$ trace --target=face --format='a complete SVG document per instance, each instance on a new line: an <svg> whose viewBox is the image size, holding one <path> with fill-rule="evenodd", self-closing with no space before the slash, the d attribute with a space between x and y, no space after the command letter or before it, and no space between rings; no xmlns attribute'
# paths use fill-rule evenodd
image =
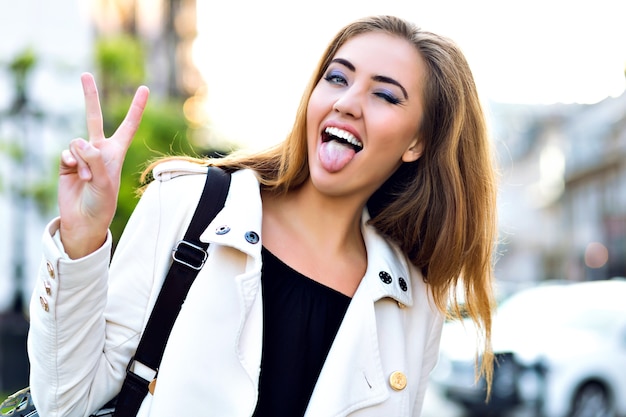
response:
<svg viewBox="0 0 626 417"><path fill-rule="evenodd" d="M382 33L371 32L356 36L347 41L337 52L326 71L312 92L307 109L307 132L310 179L318 190L331 195L357 194L365 200L404 162L412 162L419 158L423 149L423 143L417 135L423 112L422 93L425 80L426 68L422 58L412 44L401 38Z"/></svg>

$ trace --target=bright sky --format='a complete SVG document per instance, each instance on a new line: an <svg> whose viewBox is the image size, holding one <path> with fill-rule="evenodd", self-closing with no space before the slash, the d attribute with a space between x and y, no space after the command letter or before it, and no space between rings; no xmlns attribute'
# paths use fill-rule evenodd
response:
<svg viewBox="0 0 626 417"><path fill-rule="evenodd" d="M196 61L208 84L208 113L217 131L247 146L259 147L282 140L290 127L303 89L326 44L340 27L352 20L369 14L395 14L413 21L424 28L452 38L461 46L473 70L481 95L487 100L518 103L597 102L607 97L619 96L626 86L624 71L626 67L626 2L621 0L474 0L432 0L428 1L388 0L300 1L286 0L236 0L216 2L197 1L199 34L194 54Z"/></svg>

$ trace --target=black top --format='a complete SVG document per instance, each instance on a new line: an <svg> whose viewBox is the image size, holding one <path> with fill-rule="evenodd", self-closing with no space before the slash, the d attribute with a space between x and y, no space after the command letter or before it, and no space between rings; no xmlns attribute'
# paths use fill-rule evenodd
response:
<svg viewBox="0 0 626 417"><path fill-rule="evenodd" d="M254 417L292 417L303 416L319 374L351 299L347 296L331 288L312 280L289 267L263 247L262 251L263 261L262 280L264 324L263 333L263 346L259 387L259 398Z"/></svg>

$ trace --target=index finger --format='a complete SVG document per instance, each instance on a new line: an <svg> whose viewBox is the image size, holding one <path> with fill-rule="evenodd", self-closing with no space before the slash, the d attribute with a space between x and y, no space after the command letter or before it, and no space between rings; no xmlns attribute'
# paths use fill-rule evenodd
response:
<svg viewBox="0 0 626 417"><path fill-rule="evenodd" d="M89 73L83 73L81 78L84 94L88 135L90 141L96 141L105 139L103 127L103 119L97 88L93 75Z"/></svg>

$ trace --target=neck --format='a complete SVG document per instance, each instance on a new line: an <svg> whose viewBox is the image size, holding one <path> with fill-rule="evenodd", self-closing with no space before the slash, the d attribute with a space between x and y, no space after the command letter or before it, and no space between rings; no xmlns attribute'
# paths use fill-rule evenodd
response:
<svg viewBox="0 0 626 417"><path fill-rule="evenodd" d="M274 196L264 199L264 206L281 218L281 222L294 232L313 245L331 250L344 251L349 247L362 247L361 226L361 219L364 203L351 198L337 198L322 195L314 190L309 182L299 189L282 196Z"/></svg>
<svg viewBox="0 0 626 417"><path fill-rule="evenodd" d="M322 195L309 185L284 195L263 194L263 245L294 269L315 280L352 297L365 272L367 264L367 255L361 232L361 219L363 204L351 199L343 198L334 198Z"/></svg>

